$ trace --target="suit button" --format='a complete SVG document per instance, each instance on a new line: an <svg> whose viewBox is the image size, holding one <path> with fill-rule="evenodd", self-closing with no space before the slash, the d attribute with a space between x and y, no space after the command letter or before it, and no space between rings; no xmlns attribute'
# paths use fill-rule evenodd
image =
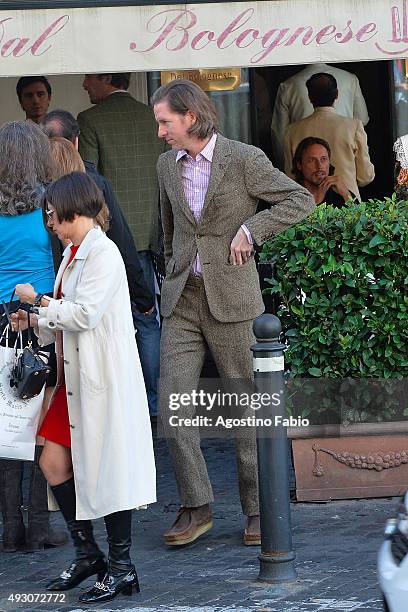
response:
<svg viewBox="0 0 408 612"><path fill-rule="evenodd" d="M74 395L73 394L71 391L67 391L67 395L70 396Z"/></svg>
<svg viewBox="0 0 408 612"><path fill-rule="evenodd" d="M69 361L65 359L64 358L64 363L67 364L69 364Z"/></svg>
<svg viewBox="0 0 408 612"><path fill-rule="evenodd" d="M202 236L201 234L197 234L196 236L199 240Z"/></svg>
<svg viewBox="0 0 408 612"><path fill-rule="evenodd" d="M70 428L73 429L75 429L75 426L71 424L70 423Z"/></svg>

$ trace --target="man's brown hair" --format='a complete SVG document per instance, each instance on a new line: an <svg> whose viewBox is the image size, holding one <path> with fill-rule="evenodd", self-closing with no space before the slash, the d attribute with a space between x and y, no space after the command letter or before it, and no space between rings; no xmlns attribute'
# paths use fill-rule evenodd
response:
<svg viewBox="0 0 408 612"><path fill-rule="evenodd" d="M172 111L185 116L189 111L193 113L197 119L195 123L189 128L188 133L202 141L209 137L218 130L218 119L216 110L212 101L203 91L199 86L188 80L178 79L162 86L155 92L151 98L151 103L153 107L160 102L166 101Z"/></svg>

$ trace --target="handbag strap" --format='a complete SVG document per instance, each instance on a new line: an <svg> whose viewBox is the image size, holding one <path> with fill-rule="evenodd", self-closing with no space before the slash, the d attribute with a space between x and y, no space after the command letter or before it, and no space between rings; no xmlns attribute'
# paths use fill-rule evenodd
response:
<svg viewBox="0 0 408 612"><path fill-rule="evenodd" d="M6 303L3 300L2 302L3 308L10 326L11 329L11 320L10 315L11 305L13 301L13 299L15 295L15 290L13 290L7 307Z"/></svg>
<svg viewBox="0 0 408 612"><path fill-rule="evenodd" d="M16 311L20 308L21 302L19 299L18 302L17 307L13 310L11 309L11 305L13 301L13 299L15 295L15 290L13 290L10 299L7 306L3 300L2 303L7 318L10 324L11 324L10 315L9 317L10 313L18 312Z"/></svg>
<svg viewBox="0 0 408 612"><path fill-rule="evenodd" d="M15 294L15 290L13 290L9 301L8 307L3 300L2 304L9 324L11 330L12 328L12 324L10 314L10 306L13 301ZM31 349L32 343L32 334L30 322L30 318L31 304L27 311L27 320L28 328L27 326L28 340L28 345ZM17 312L21 305L21 301L19 299L19 304L14 312ZM21 341L21 345L22 347L21 332L19 332L19 336ZM16 357L17 355L17 342L16 344Z"/></svg>
<svg viewBox="0 0 408 612"><path fill-rule="evenodd" d="M8 307L4 301L2 301L2 305L4 310L4 313L8 321L8 323L11 327L11 320Z"/></svg>
<svg viewBox="0 0 408 612"><path fill-rule="evenodd" d="M6 343L6 346L8 346L10 325L8 321L8 318L5 311L2 315L2 318L4 315L7 319L7 324L4 325L4 327L0 326L0 345L5 339ZM5 308L5 304L3 300L2 304Z"/></svg>
<svg viewBox="0 0 408 612"><path fill-rule="evenodd" d="M31 331L30 318L31 306L30 306L27 311L27 321L28 325L27 329L28 337L28 345L31 349L32 345L32 335Z"/></svg>
<svg viewBox="0 0 408 612"><path fill-rule="evenodd" d="M13 289L8 305L3 301L1 302L4 310L4 315L6 316L8 323L5 327L0 336L0 341L6 340L6 346L10 345L9 344L9 332L12 331L12 323L10 315L11 309L11 304L15 295L15 291ZM23 349L23 345L22 334L20 330L17 334L16 339L14 344L15 354L15 359L17 359L18 353L18 344L20 339L20 349ZM20 308L21 302L19 299L18 304L16 309L12 311L14 313ZM31 331L29 331L29 345L31 346L32 343L31 338ZM29 312L28 314L28 323L29 321Z"/></svg>

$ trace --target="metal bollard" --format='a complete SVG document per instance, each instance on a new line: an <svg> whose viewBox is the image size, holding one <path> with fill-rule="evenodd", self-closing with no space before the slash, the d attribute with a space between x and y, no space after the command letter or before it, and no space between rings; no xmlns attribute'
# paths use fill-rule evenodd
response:
<svg viewBox="0 0 408 612"><path fill-rule="evenodd" d="M273 583L294 581L297 575L294 564L295 554L292 544L290 510L288 446L286 427L276 422L275 416L285 418L284 379L284 345L279 342L281 324L278 318L271 314L263 314L254 321L253 330L258 342L252 347L255 381L258 393L268 393L271 398L279 394L280 400L262 408L262 419L272 419L273 426L262 432L257 428L257 444L261 539L260 569L258 580Z"/></svg>

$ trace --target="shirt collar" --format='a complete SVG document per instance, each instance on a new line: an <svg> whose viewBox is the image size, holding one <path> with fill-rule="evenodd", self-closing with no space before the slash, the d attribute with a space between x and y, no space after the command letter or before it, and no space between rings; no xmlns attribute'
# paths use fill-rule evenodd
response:
<svg viewBox="0 0 408 612"><path fill-rule="evenodd" d="M114 94L121 93L128 93L128 91L127 90L117 89L115 90L114 90L108 93L107 96L108 97Z"/></svg>
<svg viewBox="0 0 408 612"><path fill-rule="evenodd" d="M320 106L322 107L317 107L315 108L315 112L321 111L326 112L335 112L334 106Z"/></svg>
<svg viewBox="0 0 408 612"><path fill-rule="evenodd" d="M205 146L200 152L196 158L197 160L200 155L206 159L211 163L213 159L214 150L217 138L217 134L215 132ZM176 161L178 161L184 156L188 155L188 151L182 149L177 152Z"/></svg>

